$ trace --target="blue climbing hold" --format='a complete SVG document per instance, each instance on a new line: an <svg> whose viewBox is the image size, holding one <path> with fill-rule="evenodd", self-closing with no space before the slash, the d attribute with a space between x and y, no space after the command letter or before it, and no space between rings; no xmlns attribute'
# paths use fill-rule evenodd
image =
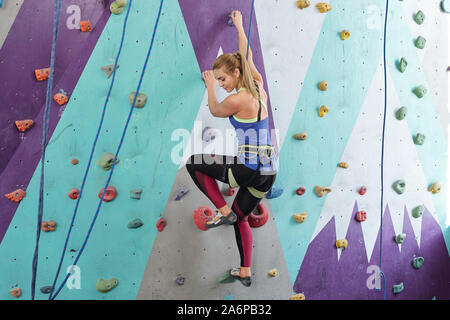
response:
<svg viewBox="0 0 450 320"><path fill-rule="evenodd" d="M271 199L279 197L283 193L283 189L282 188L278 188L272 187L266 195L267 200L268 199Z"/></svg>
<svg viewBox="0 0 450 320"><path fill-rule="evenodd" d="M0 8L3 6L4 0L0 0Z"/></svg>

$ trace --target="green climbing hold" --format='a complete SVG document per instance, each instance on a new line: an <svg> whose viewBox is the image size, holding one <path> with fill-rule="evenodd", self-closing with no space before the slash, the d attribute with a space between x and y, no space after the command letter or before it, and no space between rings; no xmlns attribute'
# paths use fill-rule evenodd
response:
<svg viewBox="0 0 450 320"><path fill-rule="evenodd" d="M219 279L219 283L231 283L235 282L235 280L231 275L229 269L227 272L222 275Z"/></svg>
<svg viewBox="0 0 450 320"><path fill-rule="evenodd" d="M414 268L417 269L421 268L424 262L424 258L422 257L417 257L415 258L414 258L412 263Z"/></svg>
<svg viewBox="0 0 450 320"><path fill-rule="evenodd" d="M401 244L403 243L405 238L406 238L406 234L402 233L400 234L398 234L395 239L395 240L397 244Z"/></svg>
<svg viewBox="0 0 450 320"><path fill-rule="evenodd" d="M406 107L402 107L397 110L395 115L398 120L402 120L406 117L408 109Z"/></svg>
<svg viewBox="0 0 450 320"><path fill-rule="evenodd" d="M425 135L421 134L422 133L417 133L415 137L413 139L415 144L418 145L423 145L425 141Z"/></svg>
<svg viewBox="0 0 450 320"><path fill-rule="evenodd" d="M415 40L415 43L414 43L416 47L420 49L424 49L426 43L426 39L424 37L420 36Z"/></svg>
<svg viewBox="0 0 450 320"><path fill-rule="evenodd" d="M127 227L131 229L135 229L140 227L144 224L141 219L137 218L138 219L135 219L131 221L127 224Z"/></svg>
<svg viewBox="0 0 450 320"><path fill-rule="evenodd" d="M139 199L137 200L141 199L141 197L143 190L141 189L135 189L130 191L130 198L135 199Z"/></svg>
<svg viewBox="0 0 450 320"><path fill-rule="evenodd" d="M120 6L115 2L117 1L115 1L111 3L110 8L111 13L115 14L116 15L120 14L121 12L122 14L123 9L122 7L118 7Z"/></svg>
<svg viewBox="0 0 450 320"><path fill-rule="evenodd" d="M108 292L114 288L118 285L118 279L114 278L113 278L106 280L105 280L101 278L101 279L98 280L96 284L96 290L100 292Z"/></svg>
<svg viewBox="0 0 450 320"><path fill-rule="evenodd" d="M139 93L136 99L135 106L137 108L143 108L145 105L147 101L147 95L143 93ZM136 92L131 92L129 96L129 101L130 105L132 105Z"/></svg>
<svg viewBox="0 0 450 320"><path fill-rule="evenodd" d="M408 64L405 58L402 57L399 63L398 64L398 70L403 73L405 71Z"/></svg>
<svg viewBox="0 0 450 320"><path fill-rule="evenodd" d="M416 207L412 210L412 215L414 218L418 218L422 216L423 213L425 208L423 207L425 206L421 205Z"/></svg>
<svg viewBox="0 0 450 320"><path fill-rule="evenodd" d="M403 194L405 190L406 186L406 185L405 181L401 179L401 180L396 181L392 186L395 191L399 194Z"/></svg>
<svg viewBox="0 0 450 320"><path fill-rule="evenodd" d="M413 92L415 93L418 98L422 98L427 92L427 89L422 85L417 86L419 87L414 88Z"/></svg>
<svg viewBox="0 0 450 320"><path fill-rule="evenodd" d="M106 153L97 161L97 165L105 170L110 170L112 167L114 160L115 155L111 153ZM119 162L119 158L116 158L116 160L115 164L117 164Z"/></svg>
<svg viewBox="0 0 450 320"><path fill-rule="evenodd" d="M404 286L402 281L401 283L397 285L393 285L393 290L394 294L397 294L403 291L404 290Z"/></svg>
<svg viewBox="0 0 450 320"><path fill-rule="evenodd" d="M418 24L421 25L423 22L425 18L425 17L424 13L420 10L419 10L414 17L414 21Z"/></svg>

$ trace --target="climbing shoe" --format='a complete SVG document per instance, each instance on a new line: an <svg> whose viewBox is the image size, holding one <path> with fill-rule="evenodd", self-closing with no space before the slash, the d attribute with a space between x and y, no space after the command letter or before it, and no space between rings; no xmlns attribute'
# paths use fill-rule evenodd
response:
<svg viewBox="0 0 450 320"><path fill-rule="evenodd" d="M223 224L233 224L237 221L237 217L235 213L233 212L226 216L223 216L219 211L212 220L207 222L205 226L207 228L214 228L219 226Z"/></svg>
<svg viewBox="0 0 450 320"><path fill-rule="evenodd" d="M230 276L234 279L241 281L241 282L244 286L248 287L250 286L252 281L251 277L240 277L240 275L239 268L234 268L230 269Z"/></svg>

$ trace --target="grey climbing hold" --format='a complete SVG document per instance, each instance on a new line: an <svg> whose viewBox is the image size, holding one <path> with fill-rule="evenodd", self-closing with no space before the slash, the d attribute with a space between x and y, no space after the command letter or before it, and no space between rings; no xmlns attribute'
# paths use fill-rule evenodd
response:
<svg viewBox="0 0 450 320"><path fill-rule="evenodd" d="M418 218L421 217L424 212L424 208L425 209L423 205L420 205L416 207L412 210L412 215L414 218Z"/></svg>
<svg viewBox="0 0 450 320"><path fill-rule="evenodd" d="M135 229L140 227L144 224L141 219L137 218L138 219L135 219L131 221L127 224L127 227L131 229Z"/></svg>
<svg viewBox="0 0 450 320"><path fill-rule="evenodd" d="M175 283L180 286L183 285L184 285L185 279L184 277L179 276L175 279Z"/></svg>
<svg viewBox="0 0 450 320"><path fill-rule="evenodd" d="M110 170L112 167L114 161L115 155L111 153L104 153L101 158L97 161L97 165L105 170ZM119 162L119 158L117 156L116 160L115 164L117 164Z"/></svg>
<svg viewBox="0 0 450 320"><path fill-rule="evenodd" d="M425 17L424 13L420 10L419 10L414 17L414 21L418 24L421 25L423 22L425 18Z"/></svg>
<svg viewBox="0 0 450 320"><path fill-rule="evenodd" d="M50 291L51 293L53 287L51 286L44 286L40 288L41 293L46 294L50 294Z"/></svg>
<svg viewBox="0 0 450 320"><path fill-rule="evenodd" d="M415 137L413 139L415 144L418 145L423 145L425 141L425 135L421 134L422 133L417 133Z"/></svg>
<svg viewBox="0 0 450 320"><path fill-rule="evenodd" d="M114 288L118 285L118 279L114 278L113 278L106 280L101 278L101 279L98 280L96 284L96 290L100 292L104 292L104 293L108 292Z"/></svg>
<svg viewBox="0 0 450 320"><path fill-rule="evenodd" d="M395 115L398 120L403 120L407 115L408 109L404 106L400 108L396 111Z"/></svg>
<svg viewBox="0 0 450 320"><path fill-rule="evenodd" d="M392 186L395 191L399 194L403 194L405 190L406 186L406 184L404 180L400 179L395 182L394 183Z"/></svg>
<svg viewBox="0 0 450 320"><path fill-rule="evenodd" d="M393 290L394 294L397 294L403 291L404 290L404 286L402 281L400 284L394 285L393 286Z"/></svg>
<svg viewBox="0 0 450 320"><path fill-rule="evenodd" d="M108 79L109 79L112 74L113 74L114 70L114 66L113 64L111 65L106 65L101 67L101 70L104 72ZM117 65L116 71L118 67L119 69L119 65Z"/></svg>
<svg viewBox="0 0 450 320"><path fill-rule="evenodd" d="M147 95L143 93L140 92L137 97L136 99L135 106L137 108L142 108L146 105L147 99ZM129 96L129 104L132 105L133 103L134 98L136 94L136 92L131 92Z"/></svg>
<svg viewBox="0 0 450 320"><path fill-rule="evenodd" d="M398 70L403 73L405 71L408 64L405 58L402 57L399 63L398 64Z"/></svg>
<svg viewBox="0 0 450 320"><path fill-rule="evenodd" d="M181 187L178 191L174 199L176 201L180 200L183 197L189 192L189 191L190 190L185 187Z"/></svg>
<svg viewBox="0 0 450 320"><path fill-rule="evenodd" d="M215 138L217 134L217 130L216 130L208 126L204 128L202 132L202 140L206 142L208 142L215 139Z"/></svg>
<svg viewBox="0 0 450 320"><path fill-rule="evenodd" d="M141 189L134 189L130 191L130 198L135 199L139 199L137 200L141 199L141 197L143 190Z"/></svg>
<svg viewBox="0 0 450 320"><path fill-rule="evenodd" d="M414 268L416 269L420 269L422 266L424 262L424 258L422 257L417 257L413 259L412 263Z"/></svg>
<svg viewBox="0 0 450 320"><path fill-rule="evenodd" d="M418 98L422 98L427 92L427 90L423 85L419 85L419 86L413 89L414 95L415 93Z"/></svg>
<svg viewBox="0 0 450 320"><path fill-rule="evenodd" d="M406 234L402 233L400 234L398 234L395 238L395 240L397 244L401 244L403 243L405 238L406 238Z"/></svg>
<svg viewBox="0 0 450 320"><path fill-rule="evenodd" d="M424 37L420 36L415 40L415 42L414 43L416 47L420 49L424 49L426 43L426 39Z"/></svg>

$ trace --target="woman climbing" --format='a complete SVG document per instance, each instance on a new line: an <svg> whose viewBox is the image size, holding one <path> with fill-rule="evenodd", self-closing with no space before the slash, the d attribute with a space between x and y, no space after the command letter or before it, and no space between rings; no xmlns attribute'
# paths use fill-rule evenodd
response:
<svg viewBox="0 0 450 320"><path fill-rule="evenodd" d="M235 53L226 53L218 57L214 63L212 70L204 71L202 75L208 92L208 105L213 116L223 118L228 117L235 130L238 141L238 156L229 156L210 154L202 154L192 155L186 165L188 171L198 188L211 200L219 211L213 220L207 222L206 227L211 228L217 227L223 224L233 224L241 261L240 268L234 268L230 270L230 275L234 278L240 280L244 286L250 286L251 280L252 233L248 221L248 217L272 186L276 177L277 165L271 140L268 120L267 95L263 87L263 79L253 63L252 52L249 46L248 61L246 60L247 46L247 40L242 23L242 14L238 11L233 11L231 18L237 31L239 51ZM226 183L233 187L240 187L237 193L231 208L226 203L218 187L216 180ZM216 99L215 89L217 83L229 93L236 89L237 93L230 95L220 103Z"/></svg>

